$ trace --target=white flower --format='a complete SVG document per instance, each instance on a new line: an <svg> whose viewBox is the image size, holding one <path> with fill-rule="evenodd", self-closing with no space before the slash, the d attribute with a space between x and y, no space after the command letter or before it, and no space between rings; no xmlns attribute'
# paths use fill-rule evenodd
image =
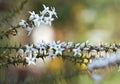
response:
<svg viewBox="0 0 120 84"><path fill-rule="evenodd" d="M36 46L36 47L40 49L40 52L44 51L46 48L46 44L42 39L42 41L37 43Z"/></svg>
<svg viewBox="0 0 120 84"><path fill-rule="evenodd" d="M63 42L60 43L61 47L66 47L67 43Z"/></svg>
<svg viewBox="0 0 120 84"><path fill-rule="evenodd" d="M55 11L55 7L51 7L52 11L48 11L49 13L49 17L53 18L52 17L54 14L57 19L58 17Z"/></svg>
<svg viewBox="0 0 120 84"><path fill-rule="evenodd" d="M106 51L102 50L104 51L100 51L98 52L99 54L98 55L102 57L105 57L106 55Z"/></svg>
<svg viewBox="0 0 120 84"><path fill-rule="evenodd" d="M86 42L84 42L80 44L80 48L84 48L86 44L84 43Z"/></svg>
<svg viewBox="0 0 120 84"><path fill-rule="evenodd" d="M88 52L89 50L89 48L85 47L84 49L83 47L83 52Z"/></svg>
<svg viewBox="0 0 120 84"><path fill-rule="evenodd" d="M90 51L90 53L92 56L96 56L97 55L97 51L94 49Z"/></svg>
<svg viewBox="0 0 120 84"><path fill-rule="evenodd" d="M68 42L66 48L72 48L73 46L73 42Z"/></svg>
<svg viewBox="0 0 120 84"><path fill-rule="evenodd" d="M51 24L54 19L55 18L45 17L44 18L44 23L51 26Z"/></svg>
<svg viewBox="0 0 120 84"><path fill-rule="evenodd" d="M86 43L86 47L89 43L89 40L88 40L84 43Z"/></svg>
<svg viewBox="0 0 120 84"><path fill-rule="evenodd" d="M49 7L47 7L43 4L44 10L41 12L39 13L44 16L49 10Z"/></svg>
<svg viewBox="0 0 120 84"><path fill-rule="evenodd" d="M113 44L109 47L112 49L115 48L115 44Z"/></svg>
<svg viewBox="0 0 120 84"><path fill-rule="evenodd" d="M38 50L36 48L33 53L34 56L36 57L38 54Z"/></svg>
<svg viewBox="0 0 120 84"><path fill-rule="evenodd" d="M75 44L75 48L79 47L80 45L80 43L76 43L78 44Z"/></svg>
<svg viewBox="0 0 120 84"><path fill-rule="evenodd" d="M74 56L78 55L81 56L81 52L80 48L75 48L73 49L74 55Z"/></svg>
<svg viewBox="0 0 120 84"><path fill-rule="evenodd" d="M19 25L26 28L28 25L28 23L24 20L22 19L19 23Z"/></svg>
<svg viewBox="0 0 120 84"><path fill-rule="evenodd" d="M33 28L28 26L25 28L28 32L28 36L32 33L30 32L34 29Z"/></svg>
<svg viewBox="0 0 120 84"><path fill-rule="evenodd" d="M35 51L34 47L33 49L33 44L30 45L32 46L26 45L25 44L26 49L25 53L31 53Z"/></svg>
<svg viewBox="0 0 120 84"><path fill-rule="evenodd" d="M58 46L57 45L55 41L51 41L53 42L48 43L48 45L50 48L48 49L54 49Z"/></svg>
<svg viewBox="0 0 120 84"><path fill-rule="evenodd" d="M89 40L87 40L87 41L80 44L80 47L83 48L84 48L84 47L89 45Z"/></svg>
<svg viewBox="0 0 120 84"><path fill-rule="evenodd" d="M64 49L65 48L61 48L61 46L57 47L55 49L55 55L62 55L62 53Z"/></svg>
<svg viewBox="0 0 120 84"><path fill-rule="evenodd" d="M94 46L98 48L100 48L101 44L100 43L96 43Z"/></svg>
<svg viewBox="0 0 120 84"><path fill-rule="evenodd" d="M38 27L39 27L41 23L44 23L43 18L43 16L40 16L36 14L36 16L34 20L33 21L35 26Z"/></svg>
<svg viewBox="0 0 120 84"><path fill-rule="evenodd" d="M35 19L36 15L34 11L30 12L32 11L29 11L30 15L29 19L30 21L34 19Z"/></svg>
<svg viewBox="0 0 120 84"><path fill-rule="evenodd" d="M32 57L32 53L30 53L28 57L25 57L26 61L28 64L28 65L32 64L36 65L35 64L36 57Z"/></svg>
<svg viewBox="0 0 120 84"><path fill-rule="evenodd" d="M57 56L55 55L53 50L49 49L48 52L48 56L50 57L52 57Z"/></svg>

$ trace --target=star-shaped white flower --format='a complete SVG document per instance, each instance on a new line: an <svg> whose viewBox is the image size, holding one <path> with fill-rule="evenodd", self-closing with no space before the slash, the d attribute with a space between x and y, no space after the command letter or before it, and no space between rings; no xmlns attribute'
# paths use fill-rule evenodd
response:
<svg viewBox="0 0 120 84"><path fill-rule="evenodd" d="M55 48L55 55L62 55L63 50L66 50L60 46L59 46Z"/></svg>
<svg viewBox="0 0 120 84"><path fill-rule="evenodd" d="M81 56L81 52L80 48L75 48L73 49L74 55L74 56L78 55Z"/></svg>
<svg viewBox="0 0 120 84"><path fill-rule="evenodd" d="M53 18L52 17L54 14L56 18L58 18L57 13L55 11L55 7L51 7L52 11L48 11L49 15L49 17Z"/></svg>
<svg viewBox="0 0 120 84"><path fill-rule="evenodd" d="M33 43L31 46L27 45L25 45L26 49L25 53L31 53L35 51L34 47L33 49Z"/></svg>
<svg viewBox="0 0 120 84"><path fill-rule="evenodd" d="M34 11L30 12L32 11L29 11L30 15L29 19L30 21L34 19L35 19L36 15Z"/></svg>
<svg viewBox="0 0 120 84"><path fill-rule="evenodd" d="M28 26L25 28L28 32L28 37L30 35L33 29L34 28Z"/></svg>
<svg viewBox="0 0 120 84"><path fill-rule="evenodd" d="M43 3L44 10L39 13L44 16L47 12L48 14L49 8L50 7L46 7Z"/></svg>
<svg viewBox="0 0 120 84"><path fill-rule="evenodd" d="M44 23L43 18L43 16L36 15L35 19L33 21L35 26L38 27L39 27L41 23Z"/></svg>
<svg viewBox="0 0 120 84"><path fill-rule="evenodd" d="M57 45L55 41L50 42L48 43L49 49L54 49L58 46Z"/></svg>
<svg viewBox="0 0 120 84"><path fill-rule="evenodd" d="M32 53L29 53L31 54L27 57L25 57L26 61L28 64L28 65L32 64L36 65L35 64L36 57L32 57Z"/></svg>
<svg viewBox="0 0 120 84"><path fill-rule="evenodd" d="M46 51L46 44L42 39L42 41L37 43L36 46L36 47L40 49L40 52L44 51L45 49Z"/></svg>
<svg viewBox="0 0 120 84"><path fill-rule="evenodd" d="M19 25L26 28L28 25L28 23L24 20L22 19L19 23Z"/></svg>
<svg viewBox="0 0 120 84"><path fill-rule="evenodd" d="M54 19L55 18L45 17L44 18L44 23L51 26L51 24Z"/></svg>

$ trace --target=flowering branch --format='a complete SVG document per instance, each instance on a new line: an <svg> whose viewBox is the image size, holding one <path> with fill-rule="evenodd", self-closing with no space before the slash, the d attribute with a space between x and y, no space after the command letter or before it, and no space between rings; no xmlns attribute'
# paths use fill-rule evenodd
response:
<svg viewBox="0 0 120 84"><path fill-rule="evenodd" d="M119 48L120 50L120 44L110 44L110 45L105 43L99 44L91 44L91 43L87 41L82 43L65 42L56 41L58 42L53 41L48 43L46 43L43 41L40 42L36 44L26 45L23 47L0 47L0 49L6 50L7 49L11 51L12 50L16 50L15 57L17 57L23 59L24 59L24 65L25 63L30 65L31 64L35 64L35 61L39 58L45 59L46 57L50 57L61 56L63 58L67 58L72 60L76 63L81 63L79 64L85 63L87 65L87 69L91 70L91 71L97 68L102 68L110 65L111 64L118 64L120 60L120 53ZM22 59L21 63L23 61ZM19 61L18 62L19 64Z"/></svg>
<svg viewBox="0 0 120 84"><path fill-rule="evenodd" d="M53 20L54 22L54 15L57 19L57 14L56 14L54 6L53 8L52 6L50 10L50 8L45 6L46 5L43 5L44 9L43 11L40 11L40 14L36 14L33 10L32 13L30 10L29 12L30 16L29 17L26 21L22 19L17 26L14 26L10 25L11 27L8 31L4 32L3 31L1 36L0 34L0 39L4 39L3 38L5 35L8 39L9 37L9 35L13 35L13 36L17 35L17 31L18 33L17 29L22 27L23 28L27 31L28 31L28 37L30 35L33 29L33 28L38 27L42 24L50 25L50 27Z"/></svg>

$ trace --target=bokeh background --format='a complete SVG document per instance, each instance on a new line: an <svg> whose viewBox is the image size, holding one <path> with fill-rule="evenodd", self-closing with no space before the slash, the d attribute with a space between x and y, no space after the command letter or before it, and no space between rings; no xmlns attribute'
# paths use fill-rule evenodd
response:
<svg viewBox="0 0 120 84"><path fill-rule="evenodd" d="M32 11L34 10L38 14L40 10L44 10L42 4L45 4L47 6L51 7L51 6L56 8L56 10L58 17L52 24L52 27L43 28L38 31L42 31L37 33L34 29L34 32L28 37L26 32L21 28L17 36L11 36L9 39L5 38L2 40L0 40L0 46L4 46L8 44L10 45L8 46L18 45L20 44L24 45L30 42L35 42L42 39L46 41L55 40L78 42L83 42L87 40L91 42L106 42L111 43L115 42L116 43L120 42L120 38L119 40L120 35L119 30L120 32L120 0L0 0L0 32L8 30L11 26L9 24L13 25L17 25L21 19L26 19L29 15L28 11ZM23 67L19 65L18 67L10 66L8 68L4 67L3 66L0 70L0 84L93 84L94 82L90 77L86 70L84 70L84 66L79 65L66 60L62 60L62 58L58 57L52 60L47 59L45 64L41 61L43 60L39 60L39 63L37 63L37 69L35 66ZM112 68L108 70L105 70L105 76L103 80L102 79L101 84L119 84L120 80L120 72L118 72L116 68Z"/></svg>

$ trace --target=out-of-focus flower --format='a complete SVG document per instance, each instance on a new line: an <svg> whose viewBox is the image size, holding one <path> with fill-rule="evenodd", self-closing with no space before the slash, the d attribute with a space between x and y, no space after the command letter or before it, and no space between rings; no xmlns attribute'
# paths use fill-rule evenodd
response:
<svg viewBox="0 0 120 84"><path fill-rule="evenodd" d="M115 53L107 53L107 57L106 55L107 58L106 59L108 60L109 64L115 64L117 60L117 55L116 57Z"/></svg>
<svg viewBox="0 0 120 84"><path fill-rule="evenodd" d="M81 52L80 48L75 48L73 49L74 55L74 56L78 56L77 55L81 56Z"/></svg>
<svg viewBox="0 0 120 84"><path fill-rule="evenodd" d="M93 50L90 51L90 54L93 56L97 56L97 51L93 49Z"/></svg>
<svg viewBox="0 0 120 84"><path fill-rule="evenodd" d="M95 82L95 84L99 84L103 77L103 76L94 72L93 71L90 75Z"/></svg>
<svg viewBox="0 0 120 84"><path fill-rule="evenodd" d="M88 46L89 42L89 40L87 40L87 41L80 44L80 48L84 48L84 47Z"/></svg>
<svg viewBox="0 0 120 84"><path fill-rule="evenodd" d="M83 52L89 53L87 52L91 49L85 47L84 49L83 47Z"/></svg>
<svg viewBox="0 0 120 84"><path fill-rule="evenodd" d="M76 43L78 44L75 44L75 48L79 47L80 45L80 43Z"/></svg>
<svg viewBox="0 0 120 84"><path fill-rule="evenodd" d="M66 42L62 42L60 43L61 47L66 47L67 45L67 43Z"/></svg>
<svg viewBox="0 0 120 84"><path fill-rule="evenodd" d="M68 47L68 49L73 47L73 42L68 42L66 46L67 49Z"/></svg>

